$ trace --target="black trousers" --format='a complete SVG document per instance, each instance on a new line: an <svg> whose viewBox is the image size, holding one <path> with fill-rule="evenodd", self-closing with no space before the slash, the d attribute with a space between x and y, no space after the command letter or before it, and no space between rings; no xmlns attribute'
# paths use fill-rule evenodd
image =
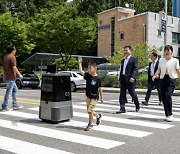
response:
<svg viewBox="0 0 180 154"><path fill-rule="evenodd" d="M172 115L172 97L176 84L176 79L172 79L168 76L170 75L165 75L163 79L161 79L160 84L161 91L162 101L164 105L164 109L166 117Z"/></svg>
<svg viewBox="0 0 180 154"><path fill-rule="evenodd" d="M150 98L152 90L155 88L156 88L158 92L159 102L163 101L162 100L161 96L160 85L159 80L152 81L152 80L148 82L148 89L146 93L145 101L148 102Z"/></svg>
<svg viewBox="0 0 180 154"><path fill-rule="evenodd" d="M129 82L126 82L125 78L123 77L121 82L120 93L119 100L120 104L120 108L121 110L125 110L125 104L127 100L126 97L126 91L127 89L130 95L131 95L132 99L134 102L137 108L139 108L139 101L137 95L135 91L135 80L133 83Z"/></svg>

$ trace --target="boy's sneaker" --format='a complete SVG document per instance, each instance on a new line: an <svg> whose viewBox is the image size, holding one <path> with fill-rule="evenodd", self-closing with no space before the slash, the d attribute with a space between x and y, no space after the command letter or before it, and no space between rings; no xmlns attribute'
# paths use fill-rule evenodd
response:
<svg viewBox="0 0 180 154"><path fill-rule="evenodd" d="M14 105L16 106L13 106L13 110L18 110L23 108L23 106L18 105Z"/></svg>
<svg viewBox="0 0 180 154"><path fill-rule="evenodd" d="M12 111L13 109L6 107L7 108L2 108L3 113L4 112L7 111Z"/></svg>
<svg viewBox="0 0 180 154"><path fill-rule="evenodd" d="M93 129L93 124L88 123L87 127L83 130L86 131L91 131L89 130Z"/></svg>
<svg viewBox="0 0 180 154"><path fill-rule="evenodd" d="M96 123L98 126L101 122L102 117L102 113L101 113L97 115L99 115L99 117L97 119Z"/></svg>

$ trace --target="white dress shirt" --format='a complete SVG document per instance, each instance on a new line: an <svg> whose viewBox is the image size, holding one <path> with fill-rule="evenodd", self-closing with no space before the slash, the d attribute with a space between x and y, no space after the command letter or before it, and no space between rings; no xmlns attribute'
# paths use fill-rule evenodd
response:
<svg viewBox="0 0 180 154"><path fill-rule="evenodd" d="M153 62L152 60L151 64L150 68L151 67L150 71L151 70L150 74L151 72L151 76L154 76L155 72L155 68L157 60Z"/></svg>
<svg viewBox="0 0 180 154"><path fill-rule="evenodd" d="M170 60L166 60L165 58L161 58L159 62L159 68L161 69L160 78L161 79L163 79L166 73L167 74L169 75L171 79L175 79L178 78L177 71L175 70L179 69L179 63L178 59L172 57Z"/></svg>
<svg viewBox="0 0 180 154"><path fill-rule="evenodd" d="M130 54L127 58L125 58L123 66L123 75L125 75L125 73L126 67L131 56Z"/></svg>

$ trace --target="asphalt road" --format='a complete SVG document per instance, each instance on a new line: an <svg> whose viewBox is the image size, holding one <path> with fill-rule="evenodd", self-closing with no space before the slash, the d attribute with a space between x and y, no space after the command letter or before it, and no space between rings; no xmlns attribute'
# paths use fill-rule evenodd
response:
<svg viewBox="0 0 180 154"><path fill-rule="evenodd" d="M97 104L96 111L104 113L101 125L98 126L94 125L94 130L87 132L83 131L88 121L88 116L86 112L85 101L85 94L76 92L72 94L74 117L70 120L72 121L55 124L45 123L38 119L38 108L40 100L40 90L23 89L18 91L18 102L25 107L18 111L0 112L0 154L21 153L27 154L30 153L42 154L69 153L76 153L81 154L88 153L101 154L99 153L108 154L114 153L121 154L180 154L180 96L173 96L173 106L175 121L171 122L164 122L164 113L163 106L158 106L157 96L153 95L149 106L145 106L141 105L141 109L138 113L134 112L135 108L134 104L131 101L130 97L128 96L129 103L126 104L127 113L118 115L114 113L119 109L118 99L119 95L116 93L104 93L104 104ZM0 89L0 101L2 104L5 89ZM144 98L144 95L138 95L141 102ZM11 103L8 104L11 108Z"/></svg>

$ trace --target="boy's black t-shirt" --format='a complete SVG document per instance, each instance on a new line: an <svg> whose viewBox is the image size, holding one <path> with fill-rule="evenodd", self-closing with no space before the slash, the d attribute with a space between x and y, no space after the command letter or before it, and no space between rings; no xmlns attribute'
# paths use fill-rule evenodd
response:
<svg viewBox="0 0 180 154"><path fill-rule="evenodd" d="M86 81L86 96L90 98L91 99L99 99L99 92L98 90L100 86L101 88L101 79L97 76L93 76L88 73L85 73L84 78Z"/></svg>

